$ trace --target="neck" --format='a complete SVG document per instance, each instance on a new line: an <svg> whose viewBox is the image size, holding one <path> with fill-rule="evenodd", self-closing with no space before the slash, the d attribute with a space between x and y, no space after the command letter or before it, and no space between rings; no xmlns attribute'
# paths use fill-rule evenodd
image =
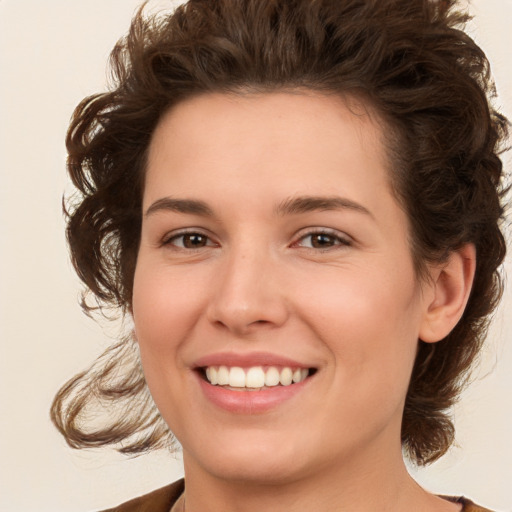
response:
<svg viewBox="0 0 512 512"><path fill-rule="evenodd" d="M429 494L420 487L408 473L399 448L398 454L391 458L382 453L378 453L370 449L366 458L359 452L356 460L347 460L340 464L326 466L322 468L317 467L292 478L276 482L276 480L252 479L237 480L220 477L202 469L184 452L186 483L185 494L186 512L261 512L261 510L307 512L318 510L325 512L375 512L409 512L413 510L420 512L456 512L460 507Z"/></svg>

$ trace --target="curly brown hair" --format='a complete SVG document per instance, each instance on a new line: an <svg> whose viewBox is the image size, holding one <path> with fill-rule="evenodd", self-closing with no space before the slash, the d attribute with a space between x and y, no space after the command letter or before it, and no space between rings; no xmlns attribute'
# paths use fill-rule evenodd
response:
<svg viewBox="0 0 512 512"><path fill-rule="evenodd" d="M505 255L505 241L500 229L504 200L502 162L498 156L507 132L507 121L490 106L494 88L485 54L463 30L469 18L452 0L190 0L170 14L144 15L144 5L134 18L128 35L116 44L110 59L115 85L107 92L86 98L76 107L67 137L68 171L78 192L67 200L68 240L75 269L88 290L82 305L89 312L95 307L86 299L93 296L97 307L114 307L129 313L141 226L141 207L147 151L153 133L163 114L185 98L206 93L305 89L329 94L356 95L377 111L386 126L386 141L393 170L391 179L396 196L409 217L411 235L411 250L419 278L425 277L426 262L439 261L468 242L475 245L477 254L476 276L464 315L452 332L440 343L420 343L407 395L402 426L402 444L411 461L427 465L447 451L455 436L449 410L460 394L486 334L489 317L499 301L502 287L498 269ZM165 445L173 439L149 396L133 341L127 337L106 352L91 369L75 377L61 389L52 406L52 419L73 448L116 444L121 452L134 454ZM98 428L90 424L92 406L102 405L107 417Z"/></svg>

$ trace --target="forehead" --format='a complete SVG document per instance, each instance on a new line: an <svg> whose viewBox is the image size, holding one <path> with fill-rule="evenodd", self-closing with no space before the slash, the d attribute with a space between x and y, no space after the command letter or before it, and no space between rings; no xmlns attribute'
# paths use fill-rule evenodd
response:
<svg viewBox="0 0 512 512"><path fill-rule="evenodd" d="M159 123L151 141L146 177L152 182L156 174L179 183L185 179L209 178L222 170L224 179L239 181L265 177L269 186L286 176L305 178L308 170L311 179L321 185L328 185L336 173L356 173L363 169L374 172L374 184L387 186L387 176L390 167L383 139L383 123L370 106L355 98L296 91L255 94L206 94L183 101L168 111Z"/></svg>
<svg viewBox="0 0 512 512"><path fill-rule="evenodd" d="M153 142L163 130L169 130L170 125L180 126L180 131L200 134L208 129L213 122L228 127L234 123L245 131L240 135L246 135L248 130L254 137L257 129L257 121L265 122L270 127L300 120L303 127L305 114L310 122L310 128L314 129L315 123L319 121L323 123L323 129L338 128L336 124L340 119L350 122L360 133L365 131L364 138L373 137L372 143L380 144L384 122L369 101L355 95L334 93L322 93L307 89L295 89L264 92L237 91L224 93L204 93L187 98L172 106L162 117L154 133ZM255 116L255 110L259 115Z"/></svg>

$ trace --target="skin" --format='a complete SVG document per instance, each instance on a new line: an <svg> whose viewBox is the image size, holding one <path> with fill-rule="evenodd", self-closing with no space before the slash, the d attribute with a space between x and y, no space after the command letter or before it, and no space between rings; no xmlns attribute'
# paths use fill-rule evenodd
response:
<svg viewBox="0 0 512 512"><path fill-rule="evenodd" d="M286 510L361 511L455 511L460 507L425 492L408 475L401 455L400 428L404 402L419 338L434 343L446 335L462 314L474 269L474 250L469 246L452 255L444 267L430 268L431 280L420 283L415 275L409 244L407 217L396 201L389 183L389 165L381 139L382 122L353 103L349 109L343 99L308 93L280 93L257 95L203 95L179 104L163 117L151 142L143 202L144 217L134 284L133 315L147 384L163 417L183 446L187 512ZM271 410L256 415L228 412L211 403L199 387L195 361L217 352L247 354L257 351L290 357L318 370L300 392ZM342 197L345 204L335 208L275 213L278 205L303 196ZM183 212L169 207L169 199L203 201L211 212ZM183 237L183 230L199 234L199 238Z"/></svg>

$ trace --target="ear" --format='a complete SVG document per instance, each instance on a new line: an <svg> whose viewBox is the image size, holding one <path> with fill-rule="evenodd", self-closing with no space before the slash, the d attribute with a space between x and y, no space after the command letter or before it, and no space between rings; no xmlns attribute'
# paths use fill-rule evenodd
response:
<svg viewBox="0 0 512 512"><path fill-rule="evenodd" d="M473 244L467 244L456 251L451 252L446 262L438 266L433 266L430 270L431 280L426 284L424 292L425 310L420 328L419 337L423 342L432 343L439 341L448 335L461 318L469 298L475 272L476 262L476 251Z"/></svg>

